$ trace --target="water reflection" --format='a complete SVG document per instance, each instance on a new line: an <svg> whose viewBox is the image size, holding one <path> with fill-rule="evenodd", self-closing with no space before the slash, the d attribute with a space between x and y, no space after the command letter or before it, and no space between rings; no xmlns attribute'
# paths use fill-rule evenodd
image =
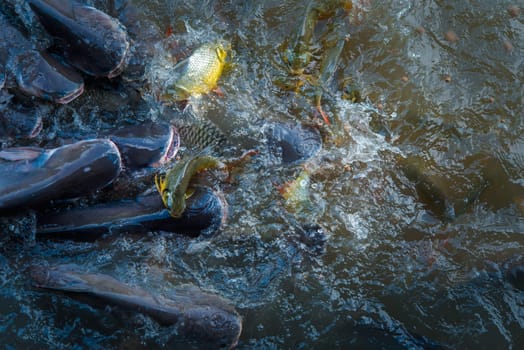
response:
<svg viewBox="0 0 524 350"><path fill-rule="evenodd" d="M0 340L16 348L29 346L107 348L155 346L200 346L178 341L174 335L143 315L102 311L58 295L37 292L30 288L20 271L33 261L73 262L164 293L180 283L191 283L233 300L245 322L238 348L320 348L324 347L389 348L520 348L524 342L524 303L522 291L507 281L506 270L524 263L524 216L523 59L524 25L522 14L511 15L509 1L400 1L371 3L359 23L348 25L349 42L341 53L336 78L352 77L362 89L366 103L354 104L341 98L341 92L331 86L323 97L327 114L338 116L339 122L315 160L321 169L312 175L311 198L323 208L317 220L328 234L326 253L318 255L301 241L297 220L285 209L275 185L293 178L297 169L276 164L265 151L247 166L234 185L225 187L230 208L229 222L220 236L210 240L194 240L155 232L144 237L132 234L88 243L35 241L20 222L13 232L3 232L0 265L1 275ZM194 102L194 113L218 123L238 148L266 147L261 129L265 122L276 120L310 122L316 111L308 98L279 89L273 78L282 72L271 63L279 55L278 47L296 31L307 4L301 1L268 1L144 2L132 1L144 10L144 16L157 24L161 32L168 27L189 46L218 37L232 40L235 66L222 80L224 97L209 96ZM87 105L60 108L47 127L62 136L81 119L83 136L130 118L131 112L119 110L109 116L96 111L97 91L86 92ZM454 30L459 40L446 40L446 31ZM149 118L149 109L143 109L138 118ZM89 115L79 113L92 108Z"/></svg>

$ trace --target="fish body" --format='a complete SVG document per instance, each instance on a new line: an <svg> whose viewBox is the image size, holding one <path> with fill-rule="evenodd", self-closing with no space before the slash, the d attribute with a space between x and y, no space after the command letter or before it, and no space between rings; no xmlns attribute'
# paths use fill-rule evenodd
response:
<svg viewBox="0 0 524 350"><path fill-rule="evenodd" d="M0 212L22 207L36 207L41 206L53 199L72 198L84 195L102 188L112 182L119 174L121 170L121 156L119 150L112 141L105 139L92 139L83 141L53 149L46 150L37 148L18 148L4 149L0 151Z"/></svg>
<svg viewBox="0 0 524 350"><path fill-rule="evenodd" d="M201 152L206 150L221 151L228 146L228 140L225 134L213 122L206 120L199 120L191 124L187 123L181 123L173 122L180 136L181 145L187 149L196 152Z"/></svg>
<svg viewBox="0 0 524 350"><path fill-rule="evenodd" d="M200 95L208 93L217 87L217 83L223 72L226 63L227 49L222 43L206 44L196 49L192 55L176 64L174 68L174 79L168 82L166 90L163 96L163 100L168 101L181 101L186 100L193 95Z"/></svg>
<svg viewBox="0 0 524 350"><path fill-rule="evenodd" d="M167 172L163 177L156 175L155 180L156 186L164 204L173 218L180 218L186 207L186 195L190 181L195 174L203 170L210 168L224 167L224 163L213 157L205 155L197 155L195 156L190 156L178 162L171 168Z"/></svg>
<svg viewBox="0 0 524 350"><path fill-rule="evenodd" d="M281 194L285 201L285 206L289 211L294 212L300 212L306 209L310 204L310 192L309 192L311 181L311 176L308 170L304 169L294 180L280 187L279 190Z"/></svg>
<svg viewBox="0 0 524 350"><path fill-rule="evenodd" d="M40 265L34 265L29 268L29 274L34 287L63 292L70 296L81 295L89 302L100 301L107 305L116 305L131 311L138 311L151 317L162 325L174 327L177 335L184 336L202 342L203 347L216 349L223 348L235 348L242 330L242 318L228 300L222 298L217 295L206 292L195 286L181 286L175 289L168 295L151 292L143 288L126 284L109 275L83 271L79 266L73 265L44 266Z"/></svg>

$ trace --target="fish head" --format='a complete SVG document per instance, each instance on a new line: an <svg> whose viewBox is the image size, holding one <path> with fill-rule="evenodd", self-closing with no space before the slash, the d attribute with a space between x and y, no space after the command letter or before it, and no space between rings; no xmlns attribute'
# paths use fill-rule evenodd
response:
<svg viewBox="0 0 524 350"><path fill-rule="evenodd" d="M161 196L162 201L164 205L169 212L171 216L175 218L179 218L182 214L185 209L185 205L184 201L175 201L174 198L173 192L169 190L169 188L165 185L165 181L161 180L157 184L157 188Z"/></svg>
<svg viewBox="0 0 524 350"><path fill-rule="evenodd" d="M180 218L185 210L185 201L175 201L171 192L167 194L166 199L167 203L166 206L169 211L170 215L174 218Z"/></svg>

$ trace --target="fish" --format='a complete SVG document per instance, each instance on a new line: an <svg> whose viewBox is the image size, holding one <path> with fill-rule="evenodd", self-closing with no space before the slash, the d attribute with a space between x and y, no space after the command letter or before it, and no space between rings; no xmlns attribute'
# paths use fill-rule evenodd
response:
<svg viewBox="0 0 524 350"><path fill-rule="evenodd" d="M354 6L351 0L326 0L322 1L310 0L306 4L304 14L297 32L290 45L285 41L283 48L284 54L282 58L291 77L281 78L275 80L276 85L286 90L293 90L298 93L305 84L314 88L315 106L327 126L331 126L331 122L321 103L323 93L338 67L346 38L343 34L347 31L346 24L346 17ZM326 22L321 37L316 33L320 30L319 21ZM336 35L335 41L331 36Z"/></svg>
<svg viewBox="0 0 524 350"><path fill-rule="evenodd" d="M8 148L0 151L0 212L23 207L38 207L54 199L73 198L91 193L111 183L119 174L122 167L120 154L116 145L108 139L94 139L82 141L52 149L28 148Z"/></svg>
<svg viewBox="0 0 524 350"><path fill-rule="evenodd" d="M321 59L319 73L319 78L317 83L315 99L315 103L317 110L320 114L327 125L331 125L329 118L325 112L322 107L322 97L325 87L329 84L332 79L339 64L341 54L343 50L346 41L342 39L337 41L335 45L327 50Z"/></svg>
<svg viewBox="0 0 524 350"><path fill-rule="evenodd" d="M190 155L179 161L162 176L155 175L155 184L165 206L169 211L171 216L179 219L186 208L186 199L191 195L191 191L188 191L189 184L193 176L200 171L210 168L224 168L226 165L216 158L208 155Z"/></svg>
<svg viewBox="0 0 524 350"><path fill-rule="evenodd" d="M322 139L318 129L310 126L299 124L295 125L286 123L277 122L275 123L264 125L264 134L266 135L269 152L274 157L280 162L284 164L295 164L307 161L316 155L320 150L322 146Z"/></svg>
<svg viewBox="0 0 524 350"><path fill-rule="evenodd" d="M167 81L165 91L160 99L165 102L177 102L184 101L195 95L201 95L206 94L218 87L218 81L222 74L226 65L226 60L230 44L214 43L209 43L201 46L194 51L193 54L176 64L173 69L173 77Z"/></svg>
<svg viewBox="0 0 524 350"><path fill-rule="evenodd" d="M308 169L303 169L293 181L287 183L277 188L285 201L284 205L287 210L291 212L305 212L311 205L310 195L311 177L311 171Z"/></svg>
<svg viewBox="0 0 524 350"><path fill-rule="evenodd" d="M82 94L84 90L84 83L82 78L78 73L61 63L51 55L43 51L36 50L33 45L15 26L11 25L8 19L0 13L0 56L0 67L3 71L4 80L3 85L9 89L14 88L28 95L35 96L62 104L67 104Z"/></svg>
<svg viewBox="0 0 524 350"><path fill-rule="evenodd" d="M163 231L186 235L190 237L204 236L208 238L219 233L227 219L228 211L228 205L222 193L205 186L193 185L194 192L187 200L187 206L180 218L174 219L166 209L160 197L155 193L143 194L134 199L118 200L86 207L68 208L37 213L36 235L37 239L52 239L82 241L94 241L104 235L110 234L117 235L131 233L136 234L154 231Z"/></svg>
<svg viewBox="0 0 524 350"><path fill-rule="evenodd" d="M175 122L174 124L180 136L180 141L183 147L194 152L200 152L206 150L212 150L221 151L228 145L228 141L224 133L213 123L207 120L198 120L198 121L190 124L186 123Z"/></svg>
<svg viewBox="0 0 524 350"><path fill-rule="evenodd" d="M104 77L113 78L119 75L126 66L130 50L130 42L125 28L118 20L95 8L72 1L46 0L27 0L29 5L45 29L55 40L57 48L69 64L87 74L97 77Z"/></svg>
<svg viewBox="0 0 524 350"><path fill-rule="evenodd" d="M72 297L87 297L90 302L101 301L107 305L116 305L126 309L143 313L155 320L162 326L175 326L176 334L197 340L214 348L225 348L230 349L236 346L242 330L242 319L230 301L192 285L180 286L167 295L148 291L138 286L128 285L109 275L105 274L84 271L80 266L69 264L50 266L40 264L30 266L28 272L34 287L44 289L63 292Z"/></svg>
<svg viewBox="0 0 524 350"><path fill-rule="evenodd" d="M30 139L36 137L42 129L43 125L42 118L40 109L35 107L26 107L25 105L9 103L5 109L0 110L0 142L11 139L23 138Z"/></svg>
<svg viewBox="0 0 524 350"><path fill-rule="evenodd" d="M132 170L141 169L147 167L157 167L167 162L175 157L179 149L180 143L180 137L175 127L167 123L155 122L147 122L139 125L132 125L115 130L109 133L108 138L116 144L122 157L123 163L127 168Z"/></svg>
<svg viewBox="0 0 524 350"><path fill-rule="evenodd" d="M180 160L167 170L166 175L155 175L155 184L158 191L166 208L174 218L180 218L186 209L186 199L194 195L194 187L190 185L191 180L195 174L207 169L216 168L223 170L228 173L227 181L231 181L231 175L234 169L240 167L253 156L258 154L258 150L249 150L245 152L239 157L231 158L223 161L216 157L209 155L206 150L193 154L189 154Z"/></svg>

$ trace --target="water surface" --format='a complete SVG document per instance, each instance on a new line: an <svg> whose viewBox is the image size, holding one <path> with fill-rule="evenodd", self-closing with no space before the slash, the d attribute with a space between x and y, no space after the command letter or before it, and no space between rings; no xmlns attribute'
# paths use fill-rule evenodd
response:
<svg viewBox="0 0 524 350"><path fill-rule="evenodd" d="M321 225L329 238L323 255L300 242L300 228L307 220L286 210L276 187L296 177L301 167L281 166L264 151L239 174L236 184L224 187L230 207L229 221L220 235L210 240L196 240L155 232L142 236L134 235L111 237L91 243L34 241L23 221L13 226L15 232L3 232L0 253L0 342L7 348L138 348L156 346L185 348L190 345L146 317L117 310L101 310L61 295L32 290L23 271L31 262L78 263L91 271L106 272L127 282L165 293L178 284L191 283L232 300L245 322L238 348L284 349L367 348L521 348L524 344L524 294L505 280L506 268L524 262L524 93L524 30L523 3L508 1L397 1L362 4L363 12L353 15L343 31L327 34L347 39L333 80L324 87L323 107L334 121L323 148L313 162L319 167L312 176L311 201L316 208L307 219ZM280 89L274 78L287 74L279 47L297 31L307 3L302 1L204 1L197 5L178 1L134 1L160 29L170 28L188 46L219 38L233 42L233 67L220 81L225 96L208 95L195 102L195 113L220 125L238 148L256 147L264 150L263 125L273 121L312 123L317 115L307 86L298 94ZM171 118L154 104L137 112L130 108L114 107L110 114L99 109L97 91L89 91L70 106L58 107L56 115L47 120L40 143L52 144L57 137L88 136L135 118ZM356 104L342 98L336 84L347 77L361 93L365 101ZM328 26L322 21L316 31L320 55ZM512 5L522 8L514 17L508 8Z"/></svg>

